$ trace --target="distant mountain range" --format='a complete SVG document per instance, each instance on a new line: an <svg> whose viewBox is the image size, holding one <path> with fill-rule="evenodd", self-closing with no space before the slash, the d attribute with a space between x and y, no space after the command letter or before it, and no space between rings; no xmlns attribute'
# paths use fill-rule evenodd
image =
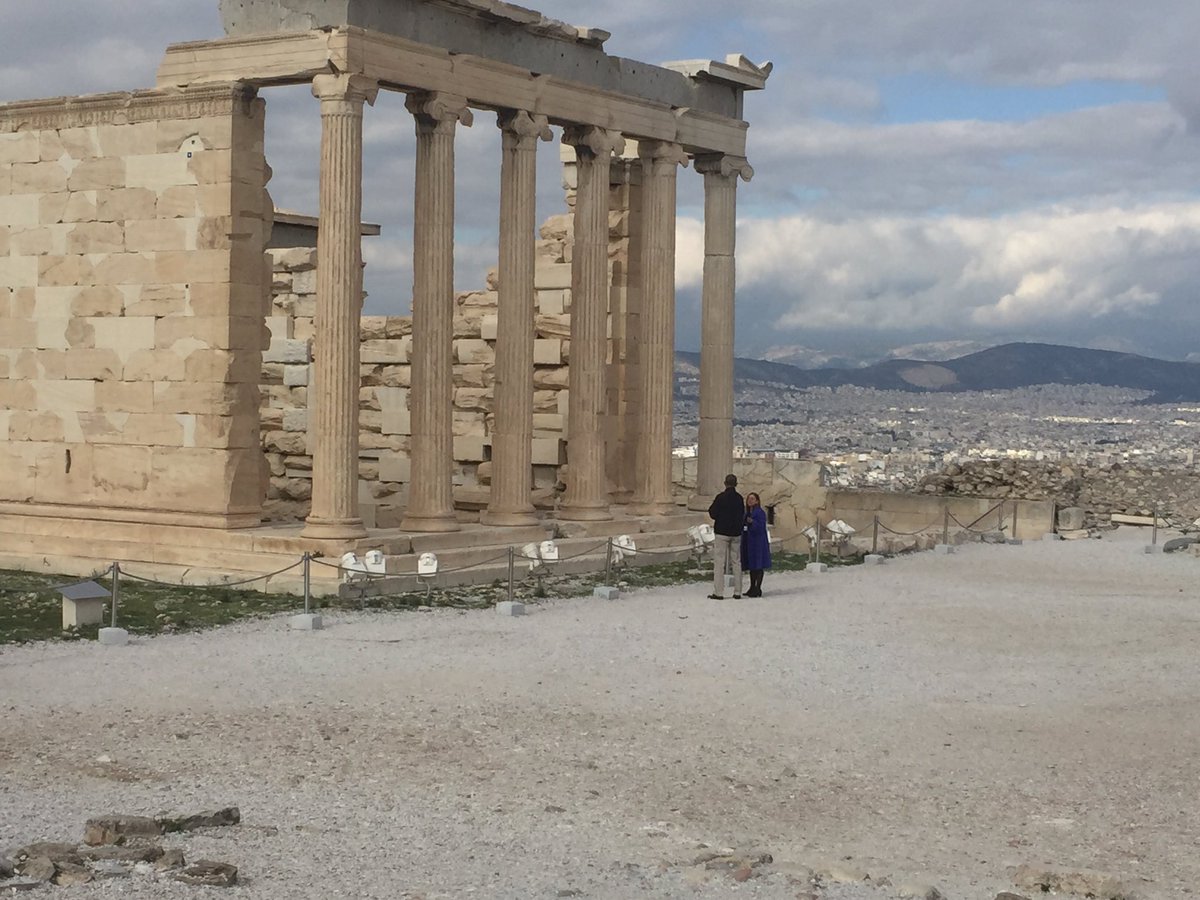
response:
<svg viewBox="0 0 1200 900"><path fill-rule="evenodd" d="M1128 353L1037 343L1008 343L949 360L889 359L865 367L804 369L778 362L739 358L735 362L735 381L779 384L797 388L851 385L883 390L956 392L1012 389L1047 384L1077 385L1094 384L1153 392L1152 402L1200 401L1200 363L1164 361ZM681 351L676 356L679 373L698 372L699 353Z"/></svg>

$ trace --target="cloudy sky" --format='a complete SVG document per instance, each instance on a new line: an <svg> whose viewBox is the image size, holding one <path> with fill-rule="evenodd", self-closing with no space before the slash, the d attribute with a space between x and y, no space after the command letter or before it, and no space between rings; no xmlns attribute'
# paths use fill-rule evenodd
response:
<svg viewBox="0 0 1200 900"><path fill-rule="evenodd" d="M870 0L560 0L540 5L552 17L612 31L608 52L649 61L723 57L732 51L776 63L767 91L749 97L750 155L757 175L740 193L738 352L743 355L871 357L904 346L918 355L931 342L967 349L1013 340L1040 340L1182 358L1200 353L1200 60L1193 43L1200 32L1200 5L1189 0L913 0L895 4ZM5 0L0 6L0 100L150 86L166 43L220 35L217 0ZM412 127L398 95L383 95L368 117L365 218L385 227L367 246L369 313L403 312L409 306ZM458 287L476 287L494 261L499 139L491 114L481 113L459 142ZM267 91L272 193L279 206L315 212L318 123L316 103L302 88ZM680 179L679 347L697 347L702 231L700 177L687 170ZM542 214L561 209L555 145L542 152Z"/></svg>

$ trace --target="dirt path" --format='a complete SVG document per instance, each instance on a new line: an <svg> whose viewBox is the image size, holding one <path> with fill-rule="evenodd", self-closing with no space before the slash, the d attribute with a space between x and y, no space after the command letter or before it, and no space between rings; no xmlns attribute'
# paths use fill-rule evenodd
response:
<svg viewBox="0 0 1200 900"><path fill-rule="evenodd" d="M1114 872L1147 898L1174 896L1200 882L1198 782L1200 774L1200 560L1145 555L1137 534L1103 541L964 548L950 557L924 554L873 567L768 578L763 600L709 601L705 586L642 592L615 601L554 601L517 620L476 612L336 615L324 633L290 633L280 618L202 634L158 637L121 648L53 644L0 649L0 845L77 837L87 816L240 805L244 825L178 840L189 854L238 864L245 883L231 893L256 897L793 897L804 891L799 864L835 863L893 880L934 882L950 897L993 897L1021 862L1042 862ZM744 883L694 862L707 848L769 851L776 861ZM194 889L125 879L73 888L70 896L194 896ZM838 888L831 896L859 896L865 888Z"/></svg>

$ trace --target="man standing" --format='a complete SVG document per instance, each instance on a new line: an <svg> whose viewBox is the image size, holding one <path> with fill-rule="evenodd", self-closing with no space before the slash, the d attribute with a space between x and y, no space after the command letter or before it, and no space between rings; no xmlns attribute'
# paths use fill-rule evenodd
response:
<svg viewBox="0 0 1200 900"><path fill-rule="evenodd" d="M715 541L714 546L714 589L710 599L725 599L725 574L727 566L732 568L734 599L741 599L741 570L740 547L745 515L744 498L736 491L737 479L735 475L729 474L724 479L725 490L716 496L708 511L714 522Z"/></svg>

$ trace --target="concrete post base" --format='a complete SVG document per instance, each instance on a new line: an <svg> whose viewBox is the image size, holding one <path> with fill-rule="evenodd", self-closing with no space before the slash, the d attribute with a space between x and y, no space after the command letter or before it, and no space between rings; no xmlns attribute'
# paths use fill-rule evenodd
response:
<svg viewBox="0 0 1200 900"><path fill-rule="evenodd" d="M817 562L815 563L810 563L806 566L804 571L816 574L826 573L829 568L828 564Z"/></svg>
<svg viewBox="0 0 1200 900"><path fill-rule="evenodd" d="M610 586L596 586L593 591L593 597L598 599L609 600L614 600L619 599L620 595L619 588Z"/></svg>
<svg viewBox="0 0 1200 900"><path fill-rule="evenodd" d="M953 545L947 544L937 544L934 549L935 553L946 555L954 553L956 549Z"/></svg>
<svg viewBox="0 0 1200 900"><path fill-rule="evenodd" d="M1162 545L1158 544L1152 544L1150 545L1145 545L1144 549L1144 553L1148 555L1158 554L1162 553Z"/></svg>
<svg viewBox="0 0 1200 900"><path fill-rule="evenodd" d="M323 627L323 620L321 614L299 614L290 618L289 623L289 627L293 630L305 630L310 631L321 630Z"/></svg>
<svg viewBox="0 0 1200 900"><path fill-rule="evenodd" d="M884 561L884 556L877 554L866 554L863 559L863 565L881 565Z"/></svg>
<svg viewBox="0 0 1200 900"><path fill-rule="evenodd" d="M1045 542L1063 541L1062 535L1052 532L1050 532L1043 535L1042 540Z"/></svg>
<svg viewBox="0 0 1200 900"><path fill-rule="evenodd" d="M517 601L501 601L496 604L496 611L498 615L513 617L521 616L525 615L525 605Z"/></svg>
<svg viewBox="0 0 1200 900"><path fill-rule="evenodd" d="M1023 543L1023 539L1015 538L1009 538L1006 543L1013 546L1021 546Z"/></svg>
<svg viewBox="0 0 1200 900"><path fill-rule="evenodd" d="M99 628L98 637L98 641L101 645L112 646L122 646L127 644L129 639L129 633L124 629L116 627Z"/></svg>

